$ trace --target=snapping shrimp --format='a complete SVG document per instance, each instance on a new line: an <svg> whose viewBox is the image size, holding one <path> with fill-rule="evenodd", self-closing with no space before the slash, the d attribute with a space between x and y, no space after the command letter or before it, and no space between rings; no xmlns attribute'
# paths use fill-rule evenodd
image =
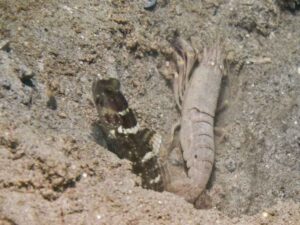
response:
<svg viewBox="0 0 300 225"><path fill-rule="evenodd" d="M211 174L214 161L214 119L223 73L223 66L222 49L219 44L209 49L204 49L202 56L198 55L196 51L183 39L178 39L175 44L177 71L174 77L173 86L176 103L181 111L180 129L177 138L180 142L176 144L176 139L175 135L177 128L174 128L172 145L171 143L167 154L162 156L161 163L163 174L165 190L172 192L183 197L189 202L193 203L197 209L201 204L201 195L205 189Z"/></svg>

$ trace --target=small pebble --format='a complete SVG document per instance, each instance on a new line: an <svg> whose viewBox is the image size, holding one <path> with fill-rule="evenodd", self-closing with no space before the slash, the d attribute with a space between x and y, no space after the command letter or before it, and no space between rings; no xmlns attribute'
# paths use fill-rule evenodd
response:
<svg viewBox="0 0 300 225"><path fill-rule="evenodd" d="M21 101L20 102L25 105L28 106L30 106L32 103L32 96L29 94L25 94L21 96Z"/></svg>
<svg viewBox="0 0 300 225"><path fill-rule="evenodd" d="M64 112L58 112L57 116L58 115L60 118L64 119L68 117L67 116Z"/></svg>
<svg viewBox="0 0 300 225"><path fill-rule="evenodd" d="M233 172L236 170L236 162L232 159L227 159L225 162L225 166L228 171L232 173Z"/></svg>
<svg viewBox="0 0 300 225"><path fill-rule="evenodd" d="M102 218L102 216L101 215L97 215L96 217L98 220Z"/></svg>
<svg viewBox="0 0 300 225"><path fill-rule="evenodd" d="M144 9L148 10L152 9L156 6L157 0L146 0L146 4L144 5Z"/></svg>
<svg viewBox="0 0 300 225"><path fill-rule="evenodd" d="M262 215L263 218L266 218L270 215L266 212L263 212Z"/></svg>
<svg viewBox="0 0 300 225"><path fill-rule="evenodd" d="M20 79L30 79L34 77L35 75L33 71L26 66L24 65L22 65L20 69L21 69Z"/></svg>
<svg viewBox="0 0 300 225"><path fill-rule="evenodd" d="M46 106L50 109L55 110L57 109L57 102L54 96L50 95L52 96L49 96L49 98L46 104L48 105Z"/></svg>
<svg viewBox="0 0 300 225"><path fill-rule="evenodd" d="M9 90L10 90L11 86L11 84L9 80L6 79L1 81L1 85L4 89Z"/></svg>
<svg viewBox="0 0 300 225"><path fill-rule="evenodd" d="M82 176L84 178L86 178L88 176L87 173L83 173Z"/></svg>

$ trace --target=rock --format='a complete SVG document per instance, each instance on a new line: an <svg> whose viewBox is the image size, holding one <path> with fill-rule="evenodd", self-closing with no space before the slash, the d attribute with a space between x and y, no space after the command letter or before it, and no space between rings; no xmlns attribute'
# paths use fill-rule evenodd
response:
<svg viewBox="0 0 300 225"><path fill-rule="evenodd" d="M0 41L0 50L2 50L8 52L10 51L10 42L7 40L4 40Z"/></svg>

